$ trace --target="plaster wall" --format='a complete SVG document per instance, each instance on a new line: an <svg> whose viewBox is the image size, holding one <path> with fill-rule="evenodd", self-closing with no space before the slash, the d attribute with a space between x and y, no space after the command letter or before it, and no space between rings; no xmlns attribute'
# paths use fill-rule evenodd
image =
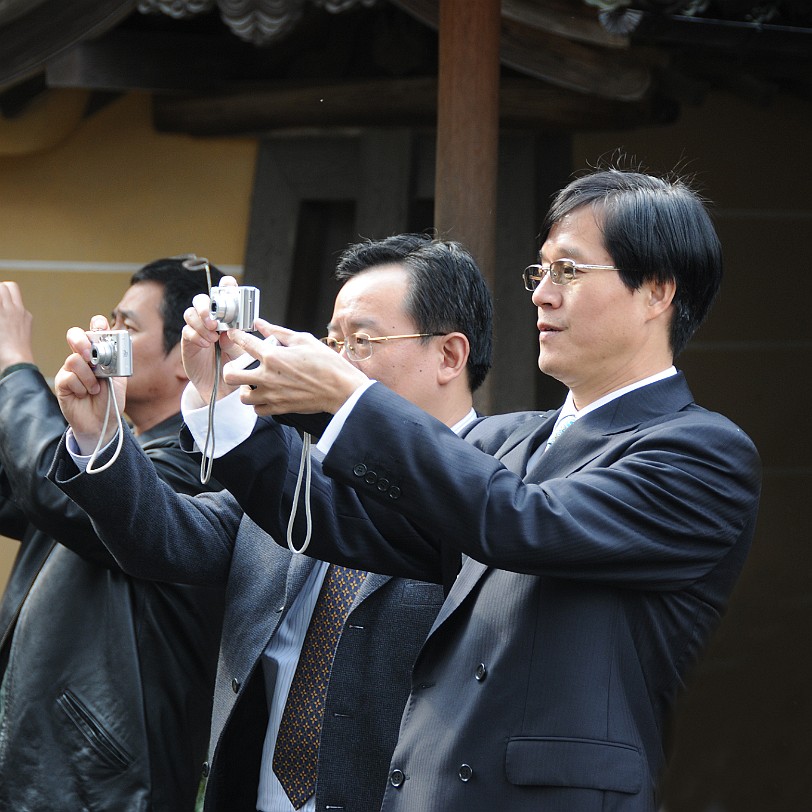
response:
<svg viewBox="0 0 812 812"><path fill-rule="evenodd" d="M67 354L65 331L72 325L85 326L94 313L109 314L127 288L132 271L153 259L192 252L205 257L222 269L239 274L242 269L256 151L255 139L202 139L156 133L152 126L149 96L141 94L126 95L88 118L75 117L76 91L50 91L58 96L14 122L0 123L0 279L17 281L34 320L34 353L44 375L51 380ZM0 588L4 584L18 544L0 538Z"/></svg>

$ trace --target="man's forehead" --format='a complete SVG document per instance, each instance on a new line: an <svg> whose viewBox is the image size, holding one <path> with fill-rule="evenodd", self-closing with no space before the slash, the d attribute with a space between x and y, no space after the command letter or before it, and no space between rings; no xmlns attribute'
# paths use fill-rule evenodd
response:
<svg viewBox="0 0 812 812"><path fill-rule="evenodd" d="M539 253L539 257L545 257L554 252L558 257L565 256L571 259L585 261L597 250L604 251L605 245L603 237L602 220L591 206L579 206L568 212L552 224Z"/></svg>
<svg viewBox="0 0 812 812"><path fill-rule="evenodd" d="M329 328L350 327L354 330L364 330L387 326L394 319L400 320L408 319L405 309L405 295L408 282L408 275L402 267L389 265L381 269L377 268L362 272L348 280L337 295Z"/></svg>
<svg viewBox="0 0 812 812"><path fill-rule="evenodd" d="M150 280L133 284L127 289L121 299L113 310L113 315L134 319L147 317L152 312L160 314L160 307L163 295L163 286Z"/></svg>

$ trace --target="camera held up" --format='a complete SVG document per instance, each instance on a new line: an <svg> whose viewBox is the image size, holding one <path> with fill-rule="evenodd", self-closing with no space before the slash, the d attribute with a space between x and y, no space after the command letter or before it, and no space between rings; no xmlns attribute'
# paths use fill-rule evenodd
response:
<svg viewBox="0 0 812 812"><path fill-rule="evenodd" d="M218 320L217 331L223 331L233 328L249 331L253 329L254 322L259 314L259 306L260 292L258 288L251 286L227 286L219 287L215 286L211 288L210 296L212 317Z"/></svg>
<svg viewBox="0 0 812 812"><path fill-rule="evenodd" d="M131 338L127 330L113 330L103 331L88 331L87 334L91 341L91 365L96 378L125 377L133 375Z"/></svg>

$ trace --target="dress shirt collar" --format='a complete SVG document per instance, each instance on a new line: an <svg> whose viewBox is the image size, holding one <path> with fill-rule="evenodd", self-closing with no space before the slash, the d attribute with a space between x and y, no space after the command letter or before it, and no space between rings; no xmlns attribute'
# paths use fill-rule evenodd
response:
<svg viewBox="0 0 812 812"><path fill-rule="evenodd" d="M477 419L477 414L473 407L472 407L468 413L459 421L450 427L453 432L458 435L472 422Z"/></svg>
<svg viewBox="0 0 812 812"><path fill-rule="evenodd" d="M566 419L571 417L577 420L589 413L628 393L676 374L676 369L673 365L660 372L609 393L579 410L575 408L572 390L569 391L551 434L553 436L559 424Z"/></svg>

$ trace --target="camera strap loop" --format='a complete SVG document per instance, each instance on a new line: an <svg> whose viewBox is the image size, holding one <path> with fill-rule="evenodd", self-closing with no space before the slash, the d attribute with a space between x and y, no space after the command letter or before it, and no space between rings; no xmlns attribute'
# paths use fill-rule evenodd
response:
<svg viewBox="0 0 812 812"><path fill-rule="evenodd" d="M120 410L119 411L112 378L106 378L108 386L108 396L104 420L99 439L92 453L85 470L89 474L96 474L101 472L112 466L119 456L123 443L123 427ZM111 409L115 413L118 426L117 436L118 438L115 452L109 461L98 468L94 468L93 465L102 447L102 443L108 426Z"/></svg>
<svg viewBox="0 0 812 812"><path fill-rule="evenodd" d="M313 532L313 518L310 513L310 476L313 469L313 462L310 457L311 436L306 432L302 436L302 455L299 460L299 473L296 479L296 489L293 494L293 503L290 509L290 519L288 519L288 548L291 552L301 554L310 546L310 537ZM296 520L296 514L299 509L299 493L301 492L303 478L305 485L305 518L307 522L304 542L298 550L293 542L293 525Z"/></svg>
<svg viewBox="0 0 812 812"><path fill-rule="evenodd" d="M299 469L287 531L287 544L292 553L303 554L308 548L312 533L312 522L310 492L311 482L312 462L310 453L311 445L311 434L304 432L303 437ZM298 550L293 541L293 529L296 515L298 511L299 497L303 479L305 483L305 491L304 498L305 502L306 528L305 540Z"/></svg>
<svg viewBox="0 0 812 812"><path fill-rule="evenodd" d="M200 471L200 479L202 484L206 484L210 481L215 457L215 443L214 420L215 408L219 386L219 380L221 361L221 348L219 341L215 344L214 365L214 381L208 411L207 435L202 452Z"/></svg>

